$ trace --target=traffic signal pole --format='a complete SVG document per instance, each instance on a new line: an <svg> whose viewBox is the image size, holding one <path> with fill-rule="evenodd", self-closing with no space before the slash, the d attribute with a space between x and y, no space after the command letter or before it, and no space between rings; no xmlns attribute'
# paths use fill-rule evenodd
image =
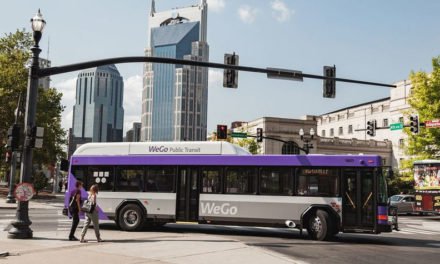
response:
<svg viewBox="0 0 440 264"><path fill-rule="evenodd" d="M281 76L285 79L291 78L292 80L296 80L302 78L321 79L319 80L329 79L340 82L344 82L378 86L395 88L397 85L365 81L334 77L334 78L318 75L302 73L298 71L269 68L261 68L245 66L233 65L217 63L198 61L178 59L158 57L142 56L136 56L132 57L118 57L79 63L56 67L43 68L39 68L37 74L39 78L45 77L53 75L75 71L111 64L144 62L153 63L175 64L222 69L226 69L266 74L269 76Z"/></svg>

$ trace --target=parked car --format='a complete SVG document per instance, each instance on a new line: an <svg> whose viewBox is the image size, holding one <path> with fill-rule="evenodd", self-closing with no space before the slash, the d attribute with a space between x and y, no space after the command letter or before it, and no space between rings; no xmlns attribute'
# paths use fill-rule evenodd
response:
<svg viewBox="0 0 440 264"><path fill-rule="evenodd" d="M403 213L409 214L416 213L415 208L415 199L414 195L401 194L399 195L394 195L390 197L389 201L389 205L397 207L397 210L398 214L405 214Z"/></svg>

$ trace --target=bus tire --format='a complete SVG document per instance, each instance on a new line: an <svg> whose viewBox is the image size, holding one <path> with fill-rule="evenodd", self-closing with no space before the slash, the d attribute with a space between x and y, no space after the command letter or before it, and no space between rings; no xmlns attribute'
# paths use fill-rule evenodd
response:
<svg viewBox="0 0 440 264"><path fill-rule="evenodd" d="M317 209L308 219L308 221L307 230L310 237L315 240L321 241L329 239L334 233L334 229L328 214L326 211Z"/></svg>
<svg viewBox="0 0 440 264"><path fill-rule="evenodd" d="M118 217L118 221L117 221L121 229L125 231L135 231L139 230L143 227L145 220L142 210L138 205L130 203L130 204L125 205L119 212Z"/></svg>

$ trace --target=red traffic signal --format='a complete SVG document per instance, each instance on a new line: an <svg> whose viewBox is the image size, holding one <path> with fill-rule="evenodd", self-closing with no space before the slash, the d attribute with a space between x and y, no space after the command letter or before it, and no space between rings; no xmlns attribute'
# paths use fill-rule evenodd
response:
<svg viewBox="0 0 440 264"><path fill-rule="evenodd" d="M217 139L227 139L227 125L217 125Z"/></svg>

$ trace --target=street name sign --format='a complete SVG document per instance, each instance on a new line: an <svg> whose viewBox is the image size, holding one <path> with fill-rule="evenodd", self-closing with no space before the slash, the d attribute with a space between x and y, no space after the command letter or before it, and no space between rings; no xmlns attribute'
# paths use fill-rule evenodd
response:
<svg viewBox="0 0 440 264"><path fill-rule="evenodd" d="M395 123L390 125L390 129L391 131L398 130L402 130L403 128L403 123Z"/></svg>
<svg viewBox="0 0 440 264"><path fill-rule="evenodd" d="M440 120L438 119L434 120L429 120L425 121L425 127L428 128L433 128L440 127Z"/></svg>
<svg viewBox="0 0 440 264"><path fill-rule="evenodd" d="M247 133L237 132L233 132L232 134L231 132L231 137L238 138L247 138Z"/></svg>

